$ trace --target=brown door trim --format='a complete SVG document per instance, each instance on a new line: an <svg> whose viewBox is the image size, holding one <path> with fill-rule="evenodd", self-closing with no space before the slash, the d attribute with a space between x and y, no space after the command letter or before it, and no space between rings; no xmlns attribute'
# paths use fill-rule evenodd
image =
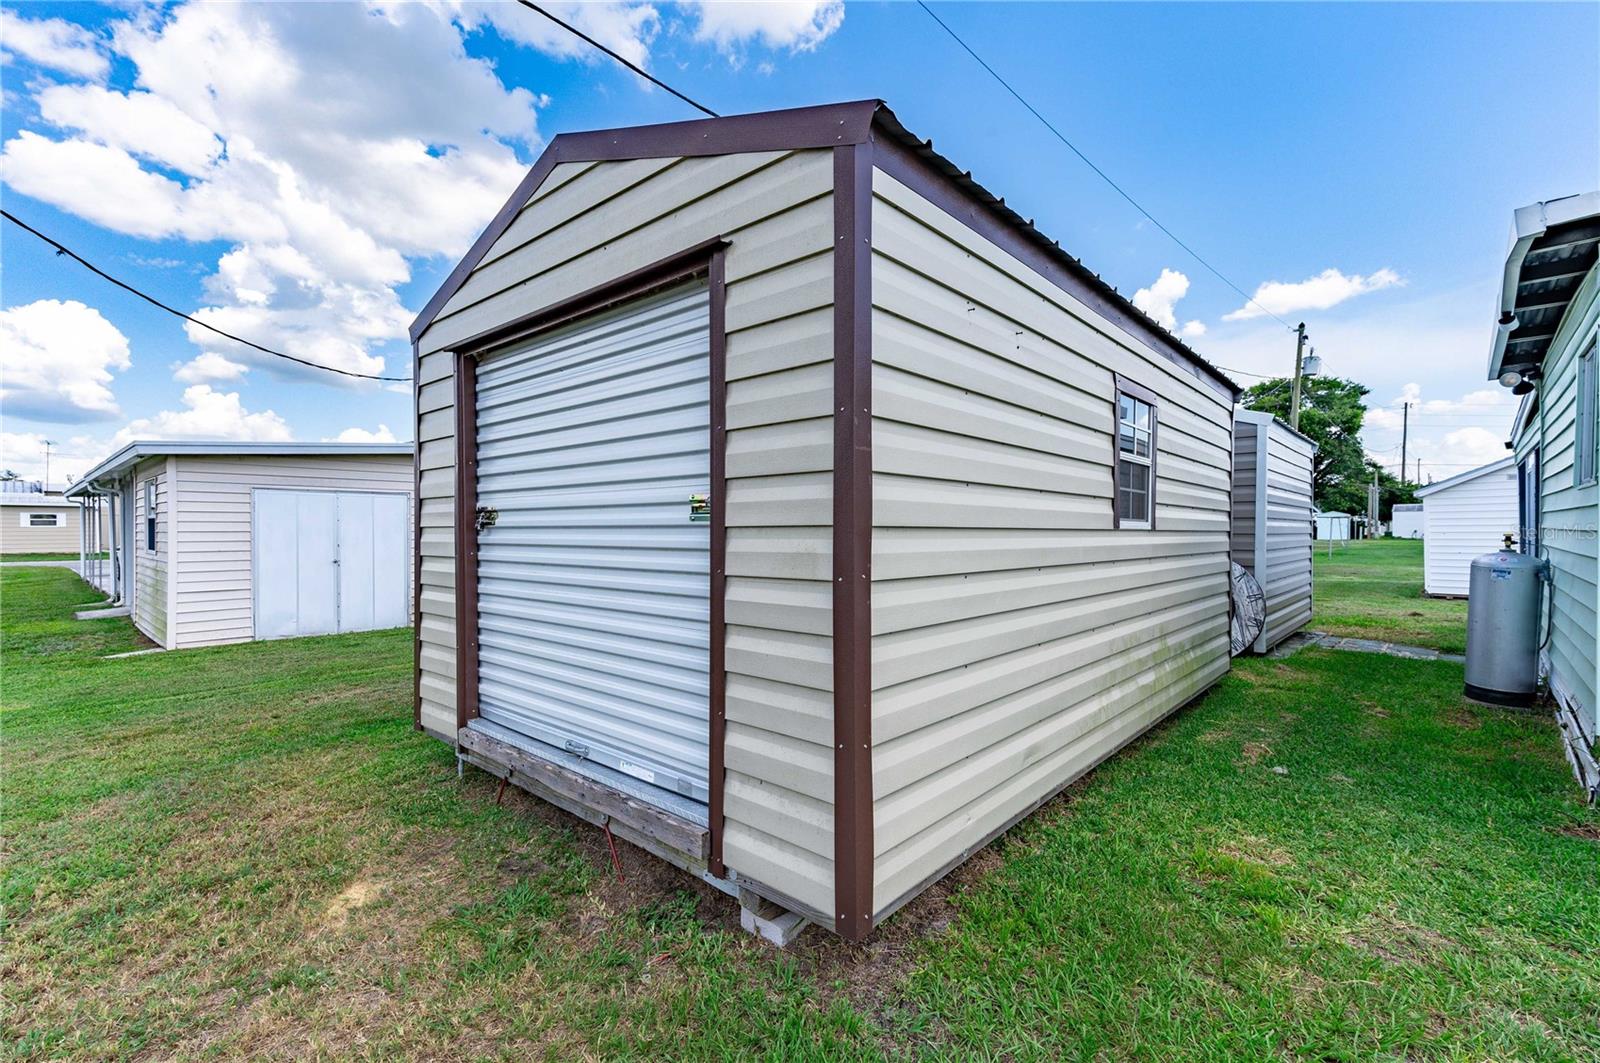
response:
<svg viewBox="0 0 1600 1063"><path fill-rule="evenodd" d="M834 148L834 428L833 592L835 889L836 931L848 940L861 941L872 929L874 855L871 738L871 533L872 529L871 232L873 149L870 142Z"/></svg>
<svg viewBox="0 0 1600 1063"><path fill-rule="evenodd" d="M725 624L724 617L726 530L726 299L725 254L729 241L719 237L696 245L464 341L454 354L456 467L455 502L457 729L479 714L476 486L476 370L479 357L489 350L516 343L697 276L706 277L709 303L710 478L711 483L709 640L710 658L708 721L710 870L720 877L725 874L722 858L725 724Z"/></svg>

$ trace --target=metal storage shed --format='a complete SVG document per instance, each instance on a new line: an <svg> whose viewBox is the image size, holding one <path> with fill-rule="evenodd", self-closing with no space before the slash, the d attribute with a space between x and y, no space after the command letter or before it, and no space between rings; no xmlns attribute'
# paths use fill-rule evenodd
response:
<svg viewBox="0 0 1600 1063"><path fill-rule="evenodd" d="M405 626L410 620L411 501L414 488L413 447L409 444L321 444L157 441L129 443L69 488L67 494L106 508L111 520L109 594L144 634L168 650L261 639Z"/></svg>
<svg viewBox="0 0 1600 1063"><path fill-rule="evenodd" d="M1267 413L1242 409L1235 414L1232 516L1232 560L1256 578L1265 599L1265 626L1251 649L1263 654L1308 623L1312 614L1312 555L1315 515L1313 499L1312 460L1317 448L1313 441Z"/></svg>
<svg viewBox="0 0 1600 1063"><path fill-rule="evenodd" d="M463 759L522 785L739 895L749 912L772 902L855 939L1010 825L1227 672L1231 413L1238 388L900 124L879 101L865 102L557 137L414 324L420 479L418 726L455 745Z"/></svg>
<svg viewBox="0 0 1600 1063"><path fill-rule="evenodd" d="M1395 504L1392 508L1392 516L1390 524L1389 534L1396 538L1422 539L1423 535L1423 504Z"/></svg>
<svg viewBox="0 0 1600 1063"><path fill-rule="evenodd" d="M1501 548L1504 535L1518 533L1517 476L1511 456L1422 488L1415 496L1423 501L1425 594L1444 597L1468 597L1470 562L1477 557Z"/></svg>

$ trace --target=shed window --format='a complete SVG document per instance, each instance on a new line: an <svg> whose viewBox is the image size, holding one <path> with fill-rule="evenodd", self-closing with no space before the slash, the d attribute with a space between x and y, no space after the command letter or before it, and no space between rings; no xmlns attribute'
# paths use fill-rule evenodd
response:
<svg viewBox="0 0 1600 1063"><path fill-rule="evenodd" d="M63 514L54 512L30 512L25 514L20 524L25 527L40 528L64 527Z"/></svg>
<svg viewBox="0 0 1600 1063"><path fill-rule="evenodd" d="M156 549L156 482L152 480L147 480L144 485L144 515L146 550L153 553Z"/></svg>
<svg viewBox="0 0 1600 1063"><path fill-rule="evenodd" d="M1578 361L1575 438L1576 442L1574 469L1575 484L1584 485L1596 480L1597 444L1597 404L1596 343L1592 342Z"/></svg>
<svg viewBox="0 0 1600 1063"><path fill-rule="evenodd" d="M1520 539L1522 552L1531 555L1538 555L1538 534L1540 515L1539 451L1535 447L1518 465L1518 480Z"/></svg>
<svg viewBox="0 0 1600 1063"><path fill-rule="evenodd" d="M1117 397L1116 513L1118 528L1152 528L1153 498L1155 483L1155 447L1156 411L1151 396L1120 390Z"/></svg>

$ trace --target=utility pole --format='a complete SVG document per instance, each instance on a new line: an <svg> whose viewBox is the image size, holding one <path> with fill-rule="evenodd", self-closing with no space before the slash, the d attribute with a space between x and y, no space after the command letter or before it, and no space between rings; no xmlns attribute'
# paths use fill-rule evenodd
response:
<svg viewBox="0 0 1600 1063"><path fill-rule="evenodd" d="M1380 503L1379 474L1378 469L1374 468L1373 481L1369 489L1369 505L1367 537L1373 539L1377 538L1378 518Z"/></svg>
<svg viewBox="0 0 1600 1063"><path fill-rule="evenodd" d="M1418 458L1416 465L1416 475L1415 484L1422 485L1422 459Z"/></svg>
<svg viewBox="0 0 1600 1063"><path fill-rule="evenodd" d="M1306 337L1306 326L1302 321L1296 329L1297 339L1294 371L1292 385L1290 416L1290 427L1298 432L1300 414L1301 392L1301 383L1304 349Z"/></svg>
<svg viewBox="0 0 1600 1063"><path fill-rule="evenodd" d="M56 442L46 439L42 441L45 451L44 474L44 493L48 494L49 490L50 482L49 464L50 460L50 449Z"/></svg>
<svg viewBox="0 0 1600 1063"><path fill-rule="evenodd" d="M1402 452L1400 479L1404 484L1407 459L1408 422L1409 402L1404 402L1403 407Z"/></svg>

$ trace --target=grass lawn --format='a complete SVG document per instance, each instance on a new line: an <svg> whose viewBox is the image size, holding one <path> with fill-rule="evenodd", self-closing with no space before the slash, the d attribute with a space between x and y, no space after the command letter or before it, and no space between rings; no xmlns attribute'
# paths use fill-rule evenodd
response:
<svg viewBox="0 0 1600 1063"><path fill-rule="evenodd" d="M81 556L76 552L22 552L20 553L0 553L0 563L9 562L50 561L77 561ZM109 556L103 552L97 555L91 554L91 558L97 557L104 558Z"/></svg>
<svg viewBox="0 0 1600 1063"><path fill-rule="evenodd" d="M138 642L124 620L65 620L92 592L62 569L0 572L4 766L0 1053L8 1057L239 1057L258 1054L380 1058L829 1059L1597 1059L1600 1049L1600 816L1579 806L1550 722L1467 705L1458 666L1309 650L1285 660L1246 660L1207 697L1101 768L896 916L864 947L813 929L782 954L740 933L734 903L623 845L624 883L612 876L602 835L512 790L496 808L492 780L474 772L458 782L450 750L410 729L411 640L406 630L101 660Z"/></svg>
<svg viewBox="0 0 1600 1063"><path fill-rule="evenodd" d="M1421 540L1381 539L1335 543L1330 558L1326 541L1314 545L1314 615L1310 627L1339 635L1420 646L1457 654L1465 653L1467 604L1465 600L1428 598L1423 595L1423 544Z"/></svg>

